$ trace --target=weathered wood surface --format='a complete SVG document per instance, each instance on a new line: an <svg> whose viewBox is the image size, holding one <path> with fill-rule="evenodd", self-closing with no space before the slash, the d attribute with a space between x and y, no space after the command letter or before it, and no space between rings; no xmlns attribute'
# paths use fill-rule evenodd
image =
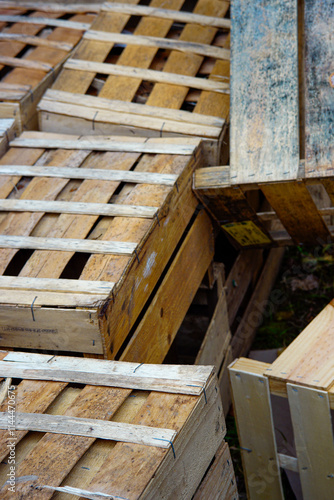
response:
<svg viewBox="0 0 334 500"><path fill-rule="evenodd" d="M251 500L270 499L284 500L280 474L278 474L279 467L274 432L273 416L270 401L269 382L265 376L248 372L240 366L239 359L229 367L229 371L241 449L243 465L245 471L248 496ZM270 481L266 480L269 473Z"/></svg>
<svg viewBox="0 0 334 500"><path fill-rule="evenodd" d="M232 4L231 115L231 184L293 179L297 177L299 163L298 112L298 80L297 71L298 67L297 46L297 2L289 0L268 2L263 0L255 5L252 1L235 0Z"/></svg>
<svg viewBox="0 0 334 500"><path fill-rule="evenodd" d="M181 493L184 498L192 498L204 474L222 442L225 432L225 425L219 408L221 404L217 391L217 379L210 375L203 380L206 392L196 396L104 387L74 387L58 382L22 381L15 389L18 403L17 408L18 412L34 413L35 420L76 421L92 421L92 427L100 425L107 427L148 428L152 432L162 433L164 429L170 429L175 437L172 446L168 436L165 442L155 440L150 446L128 442L105 441L89 437L59 434L16 431L17 473L28 480L16 483L16 490L22 499L30 498L33 487L35 499L64 498L70 493L90 498L97 497L94 493L98 492L111 498L142 498L148 500L172 499ZM13 498L6 483L9 464L4 464L0 470L1 498L8 499ZM4 440L3 459L7 456L9 451ZM194 466L190 467L195 455L199 457ZM0 439L5 438L6 431L0 431ZM185 376L187 367L179 367ZM9 401L5 401L1 408L3 410ZM188 367L193 374L194 367ZM159 448L159 443L167 448ZM135 372L133 381L138 376Z"/></svg>
<svg viewBox="0 0 334 500"><path fill-rule="evenodd" d="M294 434L294 438L296 449L299 473L303 494L303 499L310 500L317 497L324 498L332 498L334 495L334 482L332 482L334 458L334 439L328 394L327 392L288 383L287 388L289 404Z"/></svg>
<svg viewBox="0 0 334 500"><path fill-rule="evenodd" d="M334 68L332 63L334 56L333 30L334 20L334 5L332 0L305 1L305 85L306 89L305 104L305 136L306 141L305 172L307 177L329 176L334 174L334 148L333 144L334 128Z"/></svg>
<svg viewBox="0 0 334 500"><path fill-rule="evenodd" d="M277 359L266 372L267 377L286 383L300 384L315 388L322 390L328 390L333 384L334 334L334 302L332 301L323 310L303 331Z"/></svg>

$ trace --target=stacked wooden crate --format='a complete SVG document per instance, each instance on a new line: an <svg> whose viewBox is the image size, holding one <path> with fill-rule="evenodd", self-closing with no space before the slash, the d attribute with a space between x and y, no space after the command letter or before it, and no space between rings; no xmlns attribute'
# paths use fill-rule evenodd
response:
<svg viewBox="0 0 334 500"><path fill-rule="evenodd" d="M333 109L334 83L332 60L333 56L333 46L330 29L334 21L332 1L318 1L292 2L288 0L273 2L259 1L255 7L253 1L233 0L232 5L232 32L231 49L232 53L231 102L231 165L198 171L195 178L195 188L200 198L238 246L257 246L284 245L288 243L325 245L333 241L334 189Z"/></svg>
<svg viewBox="0 0 334 500"><path fill-rule="evenodd" d="M229 34L230 20L225 17L229 8L229 2L218 0L197 0L191 13L183 9L183 0L153 0L147 5L137 5L138 0L127 3L105 3L97 18L73 55L66 63L63 70L50 90L45 95L39 106L40 126L42 131L94 134L117 134L135 136L187 136L202 137L206 164L216 164L221 158L222 146L229 118Z"/></svg>
<svg viewBox="0 0 334 500"><path fill-rule="evenodd" d="M272 498L283 499L280 468L297 472L301 483L302 495L305 500L318 498L329 499L334 496L334 441L331 412L334 408L334 301L332 301L308 326L272 365L242 358L233 363L230 368L230 373L236 417L249 498L258 500ZM287 397L292 424L295 454L278 453L275 433L280 424L273 410L273 396L278 396L280 400Z"/></svg>
<svg viewBox="0 0 334 500"><path fill-rule="evenodd" d="M1 455L0 476L1 498L13 498L13 493L22 499L37 498L84 498L161 499L190 498L196 493L196 498L221 499L220 492L224 492L224 498L238 499L233 471L226 462L231 461L223 439L226 431L216 379L211 367L194 367L134 364L101 360L81 360L75 358L23 353L9 353L1 351L0 376L5 376L5 396L0 407L0 427ZM218 476L207 475L200 483L216 453ZM15 448L15 467L11 469L9 455ZM8 422L8 408L12 408L13 426Z"/></svg>
<svg viewBox="0 0 334 500"><path fill-rule="evenodd" d="M36 106L47 88L53 83L62 66L93 21L99 9L99 5L85 5L48 4L44 2L29 2L1 1L0 9L0 118L16 117L20 129L37 129L37 119Z"/></svg>
<svg viewBox="0 0 334 500"><path fill-rule="evenodd" d="M12 147L1 160L2 214L0 229L1 291L1 346L75 352L143 362L161 362L213 258L214 242L211 222L203 210L197 211L197 201L191 190L192 175L195 167L202 162L200 141L196 139L139 139L135 142L129 138L63 136L38 132L26 132L11 143Z"/></svg>

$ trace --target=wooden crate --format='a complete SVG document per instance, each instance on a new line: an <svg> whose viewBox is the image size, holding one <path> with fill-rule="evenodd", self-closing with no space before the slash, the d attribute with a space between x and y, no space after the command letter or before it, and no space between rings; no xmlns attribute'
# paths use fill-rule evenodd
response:
<svg viewBox="0 0 334 500"><path fill-rule="evenodd" d="M37 117L36 106L46 89L51 85L58 74L63 64L82 37L83 33L88 29L95 18L98 7L93 5L81 6L58 4L47 4L40 2L10 2L3 1L0 6L0 116L9 113L17 119L20 130L37 128Z"/></svg>
<svg viewBox="0 0 334 500"><path fill-rule="evenodd" d="M334 189L333 109L334 75L331 64L333 49L329 28L334 22L334 12L331 0L307 0L296 3L288 0L271 2L260 1L255 8L252 1L232 0L232 22L231 137L230 166L222 166L197 172L195 179L195 190L219 221L223 228L239 246L284 245L288 243L320 244L325 245L333 241ZM261 12L261 29L259 33L259 8ZM255 192L259 198L259 203L254 203Z"/></svg>
<svg viewBox="0 0 334 500"><path fill-rule="evenodd" d="M249 351L257 330L271 306L271 291L279 270L283 254L283 249L273 249L267 254L261 250L247 250L239 253L228 271L226 281L224 275L224 264L215 262L213 266L211 282L207 280L200 287L171 346L165 359L167 363L206 365L212 365L216 368L225 417L229 411L231 403L231 396L228 377L228 365L237 357L247 355Z"/></svg>
<svg viewBox="0 0 334 500"><path fill-rule="evenodd" d="M165 355L212 260L214 251L213 231L210 220L204 210L197 211L197 200L191 189L192 170L203 161L198 139L137 139L135 143L129 138L64 136L37 132L27 132L11 143L12 147L1 160L2 197L1 206L3 212L0 225L1 299L0 303L1 347L41 349L83 353L127 360L153 361Z"/></svg>
<svg viewBox="0 0 334 500"><path fill-rule="evenodd" d="M15 496L25 499L70 498L81 497L85 498L160 499L191 499L223 440L226 430L216 378L211 367L148 365L23 353L9 353L1 351L0 376L6 377L8 398L2 402L0 417L1 463L0 467L1 499L13 498L10 481L9 447L15 442L15 476L20 479L15 485ZM12 406L15 410L15 422L8 428L8 412ZM231 479L230 470L225 480Z"/></svg>
<svg viewBox="0 0 334 500"><path fill-rule="evenodd" d="M328 499L333 498L334 492L334 441L331 412L334 408L334 338L333 334L334 316L334 301L332 301L277 359L272 365L241 358L230 367L230 373L234 404L249 498L258 500L271 498L276 499L284 499L279 468L298 472L304 500L319 498ZM275 430L278 424L274 425L273 402L270 396L279 396L280 400L287 397L292 424L296 454L277 453Z"/></svg>
<svg viewBox="0 0 334 500"><path fill-rule="evenodd" d="M229 33L230 21L226 18L230 2L219 0L196 0L192 13L182 9L183 0L152 0L148 6L137 5L138 0L133 0L129 3L106 3L95 21L71 59L66 62L64 69L39 105L40 128L44 131L56 132L63 131L81 134L113 134L161 137L176 136L190 136L204 138L205 163L212 165L222 160L222 146L229 118Z"/></svg>

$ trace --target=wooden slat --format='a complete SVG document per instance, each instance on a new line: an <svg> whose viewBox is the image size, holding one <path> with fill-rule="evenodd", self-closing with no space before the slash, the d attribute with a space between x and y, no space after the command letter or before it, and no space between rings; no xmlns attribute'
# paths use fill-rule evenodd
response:
<svg viewBox="0 0 334 500"><path fill-rule="evenodd" d="M286 382L305 385L322 390L328 389L333 382L334 362L334 301L331 301L322 311L302 332L265 372L268 377Z"/></svg>
<svg viewBox="0 0 334 500"><path fill-rule="evenodd" d="M298 113L298 83L297 28L297 2L289 0L277 0L269 2L262 0L255 5L252 0L235 0L232 5L232 52L231 67L232 71L231 90L231 178L232 184L290 179L297 178L299 162Z"/></svg>
<svg viewBox="0 0 334 500"><path fill-rule="evenodd" d="M163 120L168 120L204 126L215 127L220 130L226 121L219 117L202 114L192 113L188 111L151 106L138 104L133 102L125 102L118 100L79 94L69 92L59 91L52 89L48 89L45 94L40 106L43 105L44 99L58 103L75 104L83 104L98 109L103 109L120 113L124 113L136 115L149 119L150 117L159 118ZM146 122L144 127L147 127ZM1 81L0 88L1 90Z"/></svg>
<svg viewBox="0 0 334 500"><path fill-rule="evenodd" d="M229 93L229 84L211 80L207 80L200 78L181 75L153 70L137 68L128 66L122 66L114 64L92 62L75 59L70 59L64 64L64 68L73 70L98 73L110 75L127 77L132 78L136 78L147 81L163 83L210 91L220 93Z"/></svg>
<svg viewBox="0 0 334 500"><path fill-rule="evenodd" d="M50 40L36 36L31 36L23 34L5 33L0 33L0 41L16 41L24 43L28 45L38 46L42 46L61 50L68 51L72 50L74 45L69 43Z"/></svg>
<svg viewBox="0 0 334 500"><path fill-rule="evenodd" d="M104 11L128 14L140 16L159 17L165 19L170 19L176 22L198 24L204 26L209 26L217 28L224 28L229 29L231 24L229 20L211 16L196 14L188 12L182 12L159 8L150 7L142 5L132 5L112 3L105 3L101 10Z"/></svg>
<svg viewBox="0 0 334 500"><path fill-rule="evenodd" d="M294 439L298 461L298 466L303 495L303 500L312 500L315 498L329 499L334 497L334 440L328 395L327 392L291 384L287 384L288 398L294 434Z"/></svg>
<svg viewBox="0 0 334 500"><path fill-rule="evenodd" d="M43 432L76 436L81 436L140 444L148 446L156 446L160 448L169 448L176 435L175 431L169 429L165 429L135 425L118 422L112 422L93 419L76 418L76 417L41 414L15 412L15 422L13 426L17 430ZM0 429L8 429L8 412L0 412Z"/></svg>
<svg viewBox="0 0 334 500"><path fill-rule="evenodd" d="M331 237L329 231L316 206L304 182L290 182L261 185L261 189L270 204L277 214L280 220L290 235L297 244L301 243L313 245L317 241L331 241Z"/></svg>
<svg viewBox="0 0 334 500"><path fill-rule="evenodd" d="M108 33L100 31L89 30L84 34L84 39L128 45L137 45L145 47L155 47L170 50L175 50L183 52L189 52L201 55L218 59L230 59L230 51L219 47L212 46L210 45L171 39L140 35L140 36L115 33Z"/></svg>
<svg viewBox="0 0 334 500"><path fill-rule="evenodd" d="M232 388L235 414L238 428L238 432L249 500L261 500L276 499L283 500L283 495L274 431L274 426L270 401L269 383L265 376L240 369L237 363L229 367L230 379Z"/></svg>
<svg viewBox="0 0 334 500"><path fill-rule="evenodd" d="M122 182L138 184L153 184L173 186L177 180L177 175L151 172L123 171L124 170L108 170L84 168L79 169L67 167L59 168L55 166L41 166L9 165L0 165L0 176L17 176L40 177L79 179Z"/></svg>
<svg viewBox="0 0 334 500"><path fill-rule="evenodd" d="M122 255L131 255L137 247L137 243L123 242L116 242L97 240L98 241L87 240L83 240L67 238L63 239L59 238L46 238L27 236L0 235L0 248L21 249L46 250L52 250L73 252L96 253Z"/></svg>
<svg viewBox="0 0 334 500"><path fill-rule="evenodd" d="M179 138L175 139L145 139L137 138L135 142L127 137L109 138L102 140L93 136L88 140L55 140L39 138L33 139L18 138L11 142L9 146L16 147L23 147L53 149L61 149L99 151L137 152L146 153L164 154L187 155L191 155L200 142L198 139L183 139Z"/></svg>
<svg viewBox="0 0 334 500"><path fill-rule="evenodd" d="M0 22L11 23L37 24L41 25L58 27L70 29L80 30L84 31L89 29L91 25L87 23L81 23L73 21L59 19L55 19L44 17L34 17L22 16L4 15L0 15Z"/></svg>
<svg viewBox="0 0 334 500"><path fill-rule="evenodd" d="M7 1L3 0L1 3L1 9L10 9L12 8L17 9L17 8L30 10L34 10L44 12L50 12L71 13L75 14L80 13L93 12L97 13L101 10L102 3L78 3L76 2L72 4L58 2L56 3L41 2L27 1L19 1L19 5L16 0L12 1Z"/></svg>
<svg viewBox="0 0 334 500"><path fill-rule="evenodd" d="M22 290L43 291L60 291L66 293L73 293L102 294L108 295L114 285L114 282L104 281L89 281L85 280L63 279L39 278L32 278L9 276L0 276L0 289L6 290L15 289L18 293ZM1 303L3 299L1 296L0 301Z"/></svg>
<svg viewBox="0 0 334 500"><path fill-rule="evenodd" d="M149 207L113 204L91 203L70 202L58 201L23 200L7 199L0 199L0 211L17 212L27 212L60 213L109 216L152 218L157 214L157 207Z"/></svg>
<svg viewBox="0 0 334 500"><path fill-rule="evenodd" d="M0 56L0 64L1 64L5 66L9 66L19 68L30 69L34 70L48 72L50 71L54 68L48 64L42 62L25 59L23 59L12 57L4 56Z"/></svg>
<svg viewBox="0 0 334 500"><path fill-rule="evenodd" d="M334 6L332 0L305 1L305 85L306 89L305 100L305 136L306 142L305 169L306 177L314 177L324 175L334 175L334 155L333 140L334 110L332 105L334 92L334 69L332 63L334 56L334 49L332 29L334 22Z"/></svg>
<svg viewBox="0 0 334 500"><path fill-rule="evenodd" d="M35 355L31 353L23 353L11 352L0 363L0 374L5 376L35 380L41 379L80 383L94 385L102 385L125 388L195 395L201 394L206 381L212 372L212 367L196 366L182 368L182 366L172 365L154 365L89 359L44 355Z"/></svg>

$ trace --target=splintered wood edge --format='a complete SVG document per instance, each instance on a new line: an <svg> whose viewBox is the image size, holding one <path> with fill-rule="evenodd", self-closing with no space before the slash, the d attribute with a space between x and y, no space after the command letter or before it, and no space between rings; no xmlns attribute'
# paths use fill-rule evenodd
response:
<svg viewBox="0 0 334 500"><path fill-rule="evenodd" d="M17 430L64 434L68 435L90 437L100 439L133 443L162 448L169 448L176 436L176 431L169 429L158 428L132 424L93 419L73 417L71 416L15 412L15 421L13 427ZM0 429L8 429L8 412L0 412Z"/></svg>
<svg viewBox="0 0 334 500"><path fill-rule="evenodd" d="M213 376L214 366L200 366L154 365L92 359L85 359L62 356L54 356L31 353L9 352L0 363L0 376L19 378L23 379L60 381L134 389L193 395L199 395L204 391L208 381Z"/></svg>

